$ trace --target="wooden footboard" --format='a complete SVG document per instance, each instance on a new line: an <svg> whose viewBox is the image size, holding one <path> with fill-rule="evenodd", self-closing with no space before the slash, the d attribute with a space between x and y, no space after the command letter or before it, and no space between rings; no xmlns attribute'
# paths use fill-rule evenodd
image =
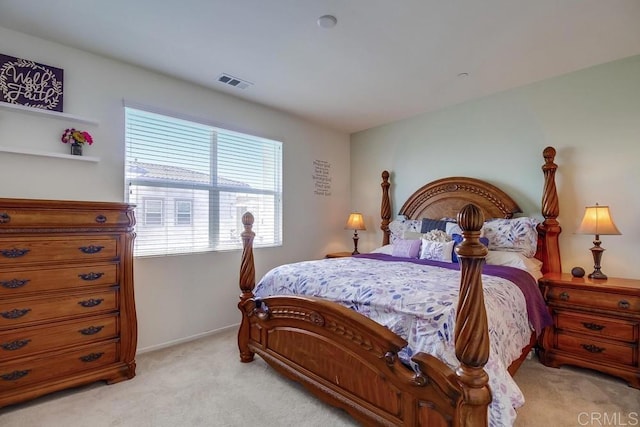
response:
<svg viewBox="0 0 640 427"><path fill-rule="evenodd" d="M489 341L481 281L482 262L487 250L479 241L480 229L483 223L483 215L477 207L468 204L460 213L458 217L465 239L457 251L461 264L461 290L455 334L456 352L460 364L455 371L431 355L419 353L412 359L419 365L421 374L417 375L399 361L397 354L407 343L383 326L341 305L317 298L293 296L278 296L256 299L252 294L255 283L252 262L243 262L252 259L253 217L249 212L242 217L245 228L243 235L244 247L240 286L242 291L239 306L243 316L238 338L241 360L248 363L256 353L282 374L302 384L323 400L345 410L365 425L440 426L487 426L488 406L491 400L488 377L483 368L489 356Z"/></svg>

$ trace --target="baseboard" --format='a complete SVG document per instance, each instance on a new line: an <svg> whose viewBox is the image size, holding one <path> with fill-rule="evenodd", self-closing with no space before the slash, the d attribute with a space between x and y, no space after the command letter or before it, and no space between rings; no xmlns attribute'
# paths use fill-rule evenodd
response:
<svg viewBox="0 0 640 427"><path fill-rule="evenodd" d="M240 324L236 324L221 328L186 337L160 344L137 349L136 353L137 355L158 350L189 342L205 337L220 334L228 331L233 329L237 330Z"/></svg>

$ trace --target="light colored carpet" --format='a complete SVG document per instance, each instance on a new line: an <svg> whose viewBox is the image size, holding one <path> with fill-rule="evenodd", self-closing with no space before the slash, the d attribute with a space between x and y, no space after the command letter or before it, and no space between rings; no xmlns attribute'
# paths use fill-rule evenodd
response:
<svg viewBox="0 0 640 427"><path fill-rule="evenodd" d="M239 362L234 330L158 351L139 355L137 375L134 379L109 386L102 383L56 393L28 402L0 409L0 427L115 427L119 426L146 427L232 426L261 425L267 427L293 426L334 427L357 425L345 413L321 403L300 386L279 376L258 357L254 363L244 364ZM623 381L589 371L569 368L550 369L533 359L525 362L515 377L528 402L519 411L516 426L542 426L555 427L589 425L606 425L592 423L591 412L608 415L610 420L618 412L619 425L632 425L634 411L640 411L640 391L630 388ZM587 418L580 413L588 413L591 418Z"/></svg>

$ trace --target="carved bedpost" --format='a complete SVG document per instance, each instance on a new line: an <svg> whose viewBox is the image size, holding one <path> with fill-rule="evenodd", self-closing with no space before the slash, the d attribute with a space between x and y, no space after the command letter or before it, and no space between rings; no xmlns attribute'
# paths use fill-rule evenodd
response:
<svg viewBox="0 0 640 427"><path fill-rule="evenodd" d="M255 234L252 230L254 219L253 215L247 211L242 218L242 222L244 226L244 230L241 234L243 242L243 248L240 272L239 285L241 292L238 306L242 313L242 319L238 334L238 343L240 354L240 358L242 362L251 362L254 357L254 353L249 349L248 344L250 333L250 326L248 317L243 307L246 301L254 297L253 291L255 287L255 269L253 253L253 242Z"/></svg>
<svg viewBox="0 0 640 427"><path fill-rule="evenodd" d="M464 384L465 395L462 405L462 421L465 426L487 425L487 409L491 399L491 393L488 384L488 375L483 369L489 357L489 341L488 326L481 277L484 260L489 250L479 241L480 231L484 221L484 214L474 205L468 204L458 213L457 220L463 231L464 241L455 249L460 261L461 275L460 295L458 303L455 331L455 347L456 355L460 363L456 370L456 374L460 382Z"/></svg>
<svg viewBox="0 0 640 427"><path fill-rule="evenodd" d="M542 198L542 206L541 210L542 214L545 219L543 223L538 226L539 235L547 249L545 250L538 249L539 255L544 264L543 273L554 272L561 272L561 262L558 237L561 232L561 228L557 219L559 212L559 201L555 181L555 174L558 167L554 162L556 151L553 147L546 147L543 152L545 163L542 167L545 181Z"/></svg>
<svg viewBox="0 0 640 427"><path fill-rule="evenodd" d="M391 215L391 205L389 195L389 189L390 185L389 180L390 173L386 170L382 172L382 178L383 182L381 183L382 191L381 216L381 225L380 227L383 232L383 239L382 246L389 244L390 235L389 226Z"/></svg>

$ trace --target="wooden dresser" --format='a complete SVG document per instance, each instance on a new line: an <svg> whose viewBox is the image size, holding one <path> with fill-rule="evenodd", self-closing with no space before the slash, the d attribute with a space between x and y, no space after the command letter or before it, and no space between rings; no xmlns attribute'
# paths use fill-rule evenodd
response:
<svg viewBox="0 0 640 427"><path fill-rule="evenodd" d="M135 354L137 342L137 328L134 298L132 261L135 219L132 206L120 203L0 199L0 407L55 391L101 380L113 383L135 376Z"/></svg>
<svg viewBox="0 0 640 427"><path fill-rule="evenodd" d="M539 354L541 362L548 366L557 367L567 364L593 369L625 379L632 387L640 388L640 280L609 278L605 280L594 280L587 278L575 278L568 274L553 273L544 275L539 282L544 297L552 312L555 325L546 329L542 336Z"/></svg>

